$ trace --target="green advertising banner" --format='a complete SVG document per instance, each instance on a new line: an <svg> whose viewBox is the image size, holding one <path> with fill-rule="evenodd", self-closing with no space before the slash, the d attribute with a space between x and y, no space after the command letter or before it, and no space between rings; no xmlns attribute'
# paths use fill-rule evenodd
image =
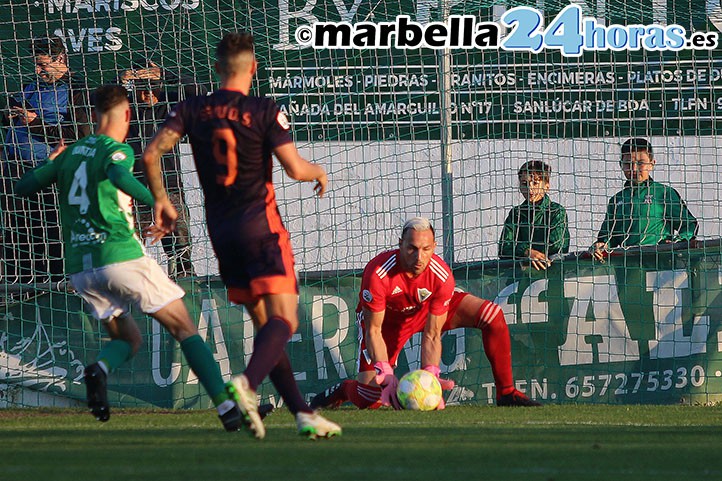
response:
<svg viewBox="0 0 722 481"><path fill-rule="evenodd" d="M321 22L344 22L348 24L394 22L401 14L420 24L442 21L442 1L343 2L338 0L276 1L255 2L223 0L31 0L0 3L0 51L5 93L13 94L32 78L34 65L30 51L30 39L49 34L59 36L65 43L73 70L92 85L113 81L138 58L149 59L165 69L207 85L213 82L213 49L225 31L250 30L255 36L260 66L256 91L274 97L290 117L297 139L307 141L333 140L350 141L405 139L416 140L440 139L442 95L451 92L452 130L455 139L630 136L640 129L647 135L714 135L721 129L714 120L722 106L718 89L722 82L722 60L719 49L685 49L673 52L630 48L585 51L580 57L568 57L549 49L536 53L474 48L451 48L450 77L443 80L439 50L423 48L316 49L299 44L294 35L299 27ZM577 1L585 19L594 19L602 26L618 27L679 25L691 32L717 33L722 22L720 2L642 0L631 6L625 0ZM501 38L511 31L500 23L504 13L515 7L538 8L545 26L551 23L569 1L505 2L466 1L449 3L449 15L473 17L476 22L493 22L501 27Z"/></svg>
<svg viewBox="0 0 722 481"><path fill-rule="evenodd" d="M722 315L722 254L718 242L716 247L649 250L611 255L604 264L574 255L556 262L547 272L533 271L520 264L486 263L455 268L458 286L473 294L497 302L503 308L511 335L514 373L517 388L543 403L708 403L722 398L722 337L719 332ZM85 314L80 299L70 294L53 292L7 306L0 320L0 403L11 405L30 398L29 392L44 393L43 404L68 405L62 399L83 400L82 365L93 360L105 338L98 323ZM355 314L360 278L357 272L342 276L301 275L300 327L287 347L302 391L310 396L343 379L355 377L358 336ZM114 405L189 408L208 407L210 402L183 361L178 344L147 317L138 315L145 344L133 360L110 378L110 392ZM242 371L253 349L253 329L249 318L242 308L228 304L220 281L185 282L186 303L227 378ZM493 403L495 392L490 368L483 351L479 330L455 330L443 336L442 372L458 384L448 397L450 403ZM405 347L399 361L398 374L420 367L420 338L417 334ZM268 381L258 390L264 402L281 403Z"/></svg>

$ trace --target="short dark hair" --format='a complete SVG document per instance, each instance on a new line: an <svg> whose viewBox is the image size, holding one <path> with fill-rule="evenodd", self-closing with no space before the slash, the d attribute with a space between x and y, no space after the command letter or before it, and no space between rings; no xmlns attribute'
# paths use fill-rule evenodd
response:
<svg viewBox="0 0 722 481"><path fill-rule="evenodd" d="M45 55L52 57L57 57L58 55L66 53L66 49L61 39L56 36L51 37L42 37L33 40L32 48L34 56Z"/></svg>
<svg viewBox="0 0 722 481"><path fill-rule="evenodd" d="M252 34L245 32L235 32L233 33L227 33L218 44L216 48L216 55L218 60L223 60L229 56L236 55L242 52L247 51L254 52L254 40Z"/></svg>
<svg viewBox="0 0 722 481"><path fill-rule="evenodd" d="M106 112L124 101L128 101L128 91L122 86L118 85L109 84L97 87L93 94L93 104L96 110L102 113Z"/></svg>
<svg viewBox="0 0 722 481"><path fill-rule="evenodd" d="M254 53L254 40L252 34L245 32L226 33L216 48L216 58L223 68L225 68L230 57L235 56L243 52Z"/></svg>
<svg viewBox="0 0 722 481"><path fill-rule="evenodd" d="M622 144L621 151L621 155L629 154L632 152L641 151L645 151L649 153L650 158L653 157L653 149L651 143L647 139L643 138L630 138Z"/></svg>
<svg viewBox="0 0 722 481"><path fill-rule="evenodd" d="M520 168L518 172L518 177L529 175L541 177L544 182L549 182L552 170L549 165L542 161L535 160L533 161L529 161L523 164Z"/></svg>

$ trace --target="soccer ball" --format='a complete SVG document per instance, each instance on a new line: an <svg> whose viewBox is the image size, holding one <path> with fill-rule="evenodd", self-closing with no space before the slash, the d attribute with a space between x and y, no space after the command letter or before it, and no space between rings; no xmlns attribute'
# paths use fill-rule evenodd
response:
<svg viewBox="0 0 722 481"><path fill-rule="evenodd" d="M398 398L401 405L404 409L413 410L427 411L436 409L442 400L442 389L436 376L429 372L424 370L416 370L406 374L400 379L397 391Z"/></svg>

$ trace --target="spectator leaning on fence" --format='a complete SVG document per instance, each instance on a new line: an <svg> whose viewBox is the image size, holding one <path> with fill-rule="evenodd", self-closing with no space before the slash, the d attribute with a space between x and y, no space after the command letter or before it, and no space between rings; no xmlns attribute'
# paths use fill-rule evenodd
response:
<svg viewBox="0 0 722 481"><path fill-rule="evenodd" d="M59 280L63 274L62 249L57 207L57 196L53 190L43 194L39 199L40 205L11 197L12 184L28 170L45 161L53 148L63 139L68 143L90 134L87 87L71 75L64 45L58 37L36 39L32 44L37 80L24 86L22 92L8 99L8 109L3 115L3 124L6 129L2 154L0 209L3 216L3 281L27 283L49 280Z"/></svg>
<svg viewBox="0 0 722 481"><path fill-rule="evenodd" d="M692 240L696 235L698 224L677 191L671 187L654 181L650 175L656 163L653 153L652 145L645 138L631 138L622 144L620 165L627 180L622 190L609 199L605 218L598 234L597 241L592 245L591 250L595 258L602 259L604 249L609 248L643 245L652 245Z"/></svg>
<svg viewBox="0 0 722 481"><path fill-rule="evenodd" d="M531 265L538 270L547 268L551 263L550 256L560 253L567 253L569 249L570 237L566 212L561 205L550 200L548 193L550 187L551 167L542 161L529 161L522 165L518 172L519 190L525 201L511 210L505 220L499 244L499 256L503 259L530 259Z"/></svg>

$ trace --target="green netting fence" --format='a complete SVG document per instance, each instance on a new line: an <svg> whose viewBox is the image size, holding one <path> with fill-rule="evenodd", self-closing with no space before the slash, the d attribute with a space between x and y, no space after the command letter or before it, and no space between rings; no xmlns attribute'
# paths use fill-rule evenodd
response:
<svg viewBox="0 0 722 481"><path fill-rule="evenodd" d="M0 1L0 109L35 79L31 39L54 34L64 40L73 76L91 86L117 81L140 61L161 66L163 100L183 99L189 88L213 90L213 48L226 31L249 30L255 35L260 66L253 92L273 97L291 121L294 138L304 156L327 167L331 189L325 199L314 199L309 185L292 182L277 169L274 173L281 212L292 237L302 288L300 308L302 325L289 347L303 392L314 393L341 378L355 376L356 329L354 312L361 268L378 252L396 246L402 221L417 214L429 217L437 228L440 254L453 265L459 287L503 305L512 334L515 377L521 389L546 402L712 402L722 393L717 366L719 303L720 178L722 57L719 50L587 52L575 59L547 49L537 54L489 50L397 50L316 50L297 46L295 28L321 21L383 22L404 14L421 23L443 19L445 12L498 22L504 12L518 5L538 8L549 22L569 2L461 1L372 1L68 0ZM94 356L105 336L46 261L58 239L52 226L52 199L18 202L10 192L18 174L43 159L3 160L2 205L3 256L0 260L0 405L68 405L83 399L82 365ZM596 264L582 254L596 238L608 200L625 182L619 166L620 145L630 136L649 138L656 150L655 180L674 186L699 222L699 245L632 249L611 256L606 264ZM188 293L187 304L227 376L242 370L252 347L252 329L246 313L226 301L204 224L201 194L187 144L176 150L189 216L193 276L178 279ZM572 252L543 275L518 263L496 262L501 227L510 208L521 203L516 172L527 160L542 160L553 167L550 197L568 210ZM139 355L112 380L113 400L121 405L204 407L209 405L169 336L143 317L145 344ZM679 24L691 32L719 32L722 20L721 2L684 0L594 1L578 2L585 14L607 25ZM495 394L478 332L460 330L444 337L444 368L460 385L451 395L451 402L490 402ZM403 368L418 365L419 340L407 346ZM174 260L154 245L148 253L175 273ZM277 398L271 387L263 385L261 396ZM29 272L29 278L16 275L18 264ZM163 119L150 116L142 121L157 124ZM3 129L3 148L10 142Z"/></svg>

